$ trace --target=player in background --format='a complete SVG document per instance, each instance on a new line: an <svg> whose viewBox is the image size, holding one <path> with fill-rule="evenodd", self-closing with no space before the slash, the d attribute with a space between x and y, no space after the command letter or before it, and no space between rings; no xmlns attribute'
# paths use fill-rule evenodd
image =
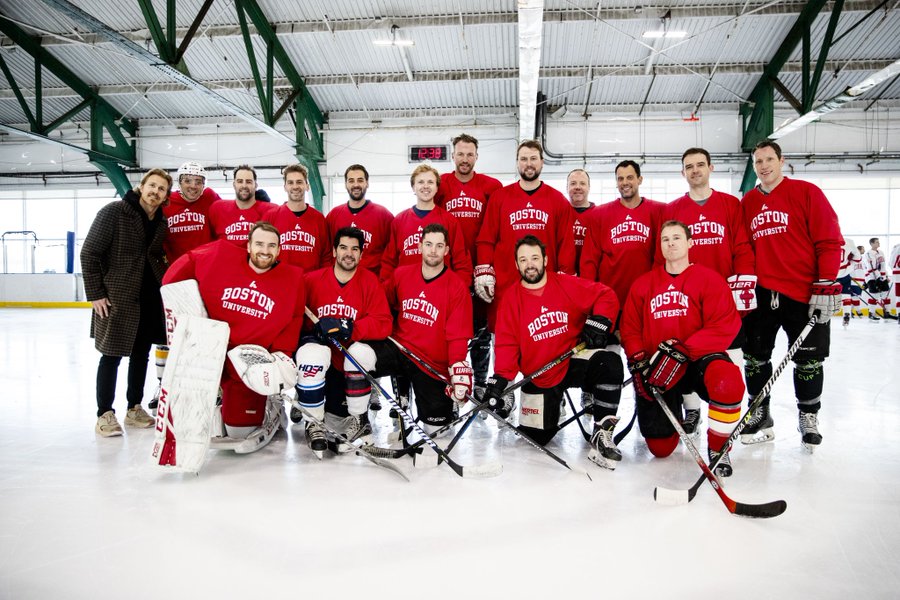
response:
<svg viewBox="0 0 900 600"><path fill-rule="evenodd" d="M880 241L876 236L869 240L870 248L863 257L863 265L865 269L865 282L869 297L867 303L869 307L869 320L881 320L877 315L877 309L881 307L884 318L893 318L887 308L888 302L887 293L890 289L888 277L888 271L884 255L880 250Z"/></svg>
<svg viewBox="0 0 900 600"><path fill-rule="evenodd" d="M811 452L822 442L818 421L824 378L823 362L829 354L831 318L840 305L841 286L836 280L841 258L842 237L836 213L821 190L810 183L785 177L782 172L784 160L778 143L766 140L757 144L753 152L753 165L760 183L742 198L742 210L756 258L758 308L744 319L747 341L744 346L746 381L751 400L759 393L772 374L771 358L778 330L783 328L791 346L812 316L818 311L817 323L794 356L794 388L799 414L799 427L804 447ZM769 409L770 397L766 397L740 437L747 444L773 439L773 421Z"/></svg>
<svg viewBox="0 0 900 600"><path fill-rule="evenodd" d="M366 238L360 266L370 270L378 277L380 271L382 255L390 237L390 229L394 216L388 209L366 198L369 179L369 173L363 165L355 164L349 166L345 171L345 187L349 196L347 203L334 206L326 217L329 239L333 239L338 230L345 227L354 227L360 229Z"/></svg>
<svg viewBox="0 0 900 600"><path fill-rule="evenodd" d="M472 260L476 258L476 238L484 219L485 209L492 194L502 187L501 181L475 171L475 166L478 159L478 140L470 135L463 133L452 140L454 171L441 175L440 184L435 199L435 204L442 207L459 221L467 249ZM480 399L482 397L489 368L491 340L491 334L487 327L487 313L488 305L473 292L473 329L475 333L470 350L474 374L475 396Z"/></svg>
<svg viewBox="0 0 900 600"><path fill-rule="evenodd" d="M449 252L446 256L447 265L467 285L472 279L472 262L466 247L462 229L458 221L444 209L435 205L434 199L440 182L440 175L435 168L427 164L421 164L415 168L410 177L410 183L417 200L414 206L399 213L392 222L390 239L383 252L380 278L383 282L389 280L395 269L400 266L421 264L421 247L420 243L424 228L431 223L441 224L448 232L449 240L448 248Z"/></svg>
<svg viewBox="0 0 900 600"><path fill-rule="evenodd" d="M242 248L246 246L249 232L258 221L267 221L271 218L270 214L278 207L270 203L256 201L255 195L257 184L257 175L255 170L248 165L240 165L233 171L233 186L236 198L233 202L227 201L216 203L210 208L209 219L214 239L225 239Z"/></svg>
<svg viewBox="0 0 900 600"><path fill-rule="evenodd" d="M889 261L889 266L892 272L891 299L891 304L894 310L894 316L900 318L900 242L892 248Z"/></svg>
<svg viewBox="0 0 900 600"><path fill-rule="evenodd" d="M363 232L356 228L345 227L336 231L332 246L334 265L304 274L307 306L319 320L313 327L313 335L303 337L296 356L299 373L297 388L299 407L291 408L291 420L298 423L302 417L300 407L317 420L307 420L305 427L308 446L321 459L328 444L322 420L330 430L345 434L352 442L372 432L368 420L368 399L361 396L362 391L368 389L368 382L357 372L351 377L344 376L348 363L340 352L327 339L326 332L335 330L338 338L348 345L353 355L364 354L370 349L361 347L359 341L384 340L391 332L392 318L383 290L376 275L367 269L360 268L365 240Z"/></svg>
<svg viewBox="0 0 900 600"><path fill-rule="evenodd" d="M656 401L650 388L657 389L673 412L678 414L684 396L694 391L709 404L709 423L707 439L710 462L718 453L726 452L716 468L717 475L727 477L733 472L725 443L740 416L740 405L745 389L740 368L732 362L726 350L740 330L741 322L729 287L718 273L689 259L693 233L685 223L668 221L661 225L660 243L665 260L664 264L643 275L632 285L622 316L621 335L638 398L637 413L640 430L652 454L657 457L668 457L678 444L678 434Z"/></svg>
<svg viewBox="0 0 900 600"><path fill-rule="evenodd" d="M851 274L855 268L855 263L861 262L861 258L857 254L857 250L853 240L845 237L842 249L842 255L838 272L837 281L842 285L841 298L841 309L843 326L848 327L852 313L854 296L858 300L859 296L862 292L861 288L857 285L851 276Z"/></svg>
<svg viewBox="0 0 900 600"><path fill-rule="evenodd" d="M663 203L640 196L640 186L643 181L639 165L630 159L619 163L615 170L619 199L599 206L588 214L586 221L587 230L580 260L580 276L591 281L601 281L615 291L622 307L631 285L638 277L652 268Z"/></svg>
<svg viewBox="0 0 900 600"><path fill-rule="evenodd" d="M865 287L865 278L866 268L864 262L865 248L858 244L850 262L850 273L852 282L851 289L851 302L852 306L851 317L863 317L861 310L861 296Z"/></svg>
<svg viewBox="0 0 900 600"><path fill-rule="evenodd" d="M756 289L755 260L737 197L710 188L710 176L714 169L709 152L702 148L689 148L682 155L682 174L689 186L689 192L662 207L662 222L676 220L687 225L691 231L690 262L708 267L726 279L731 289L737 310L742 317L756 308ZM685 432L692 434L699 431L701 398L696 394L685 396L683 425ZM741 366L744 362L741 347L745 340L742 328L728 347L728 353L733 363ZM660 267L665 261L661 244L657 244L655 264Z"/></svg>
<svg viewBox="0 0 900 600"><path fill-rule="evenodd" d="M271 354L281 353L284 361L293 364L288 357L292 356L297 346L304 314L305 296L302 270L286 263L279 262L279 231L268 222L257 222L249 230L247 243L241 248L231 241L222 239L189 252L169 268L162 283L167 284L190 279L197 281L201 297L210 318L228 323L230 328L228 348L251 344L262 346ZM255 392L246 385L230 359L223 370L221 386L222 393L221 416L225 436L231 440L247 440L253 442L240 453L252 452L268 444L279 428L285 426L283 398L280 394L268 396ZM221 436L222 431L213 431L214 439Z"/></svg>
<svg viewBox="0 0 900 600"><path fill-rule="evenodd" d="M587 214L595 208L595 204L589 201L590 185L590 176L584 169L574 169L567 175L567 192L570 204L575 213L574 218L573 233L576 251L575 258L576 274L578 274L581 254L587 229Z"/></svg>
<svg viewBox="0 0 900 600"><path fill-rule="evenodd" d="M548 260L543 242L531 234L518 240L515 249L516 264L521 281L507 288L497 312L494 374L488 381L485 398L505 418L513 407L502 395L504 390L519 372L532 373L584 340L588 348L522 386L518 428L544 446L559 430L560 407L565 389L578 387L591 398L589 412L593 415L594 425L590 441L589 459L602 467L613 470L622 457L613 440L613 432L622 386L624 369L618 352L606 351L607 343L612 340L613 321L620 310L614 291L602 284L547 270Z"/></svg>
<svg viewBox="0 0 900 600"><path fill-rule="evenodd" d="M317 209L306 202L306 193L309 189L307 168L300 164L291 164L283 169L284 188L287 193L287 202L274 210L268 218L280 233L280 260L302 268L306 273L331 264L332 254L325 218Z"/></svg>

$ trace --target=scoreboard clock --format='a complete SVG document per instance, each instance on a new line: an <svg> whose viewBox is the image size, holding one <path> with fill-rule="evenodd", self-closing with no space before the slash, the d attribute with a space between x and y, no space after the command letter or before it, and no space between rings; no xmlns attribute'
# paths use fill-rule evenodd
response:
<svg viewBox="0 0 900 600"><path fill-rule="evenodd" d="M449 161L450 154L448 145L425 146L421 145L413 145L409 147L409 162L436 161Z"/></svg>

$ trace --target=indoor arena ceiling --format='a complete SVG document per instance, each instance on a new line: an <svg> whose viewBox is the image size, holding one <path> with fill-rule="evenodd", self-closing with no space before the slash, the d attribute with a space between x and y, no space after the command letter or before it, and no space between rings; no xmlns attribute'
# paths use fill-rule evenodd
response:
<svg viewBox="0 0 900 600"><path fill-rule="evenodd" d="M42 69L9 31L17 27L122 115L142 126L186 126L203 123L257 120L261 128L292 129L294 110L277 112L280 104L308 94L329 123L449 117L477 120L525 116L520 89L534 94L552 116L606 114L679 114L687 118L710 110L736 112L751 96L766 69L794 28L808 2L687 0L635 2L555 0L382 0L367 2L351 0L144 0L115 0L0 0L0 50L4 77L0 77L0 124L28 129L29 118L22 101L36 111L35 96L42 96L42 121L87 119L83 96L46 64ZM815 71L823 40L832 39L812 103L804 101L803 43L796 44L775 76L775 105L823 103L872 75L896 65L900 55L900 0L850 0L829 3L802 28L809 40L808 70ZM900 105L900 82L894 72L852 104L860 108ZM253 21L255 7L270 27L269 37ZM539 20L527 36L527 10ZM836 5L843 5L836 23L829 17ZM304 80L306 91L294 85L294 73ZM528 43L533 45L534 59L526 62ZM250 37L245 43L242 20Z"/></svg>

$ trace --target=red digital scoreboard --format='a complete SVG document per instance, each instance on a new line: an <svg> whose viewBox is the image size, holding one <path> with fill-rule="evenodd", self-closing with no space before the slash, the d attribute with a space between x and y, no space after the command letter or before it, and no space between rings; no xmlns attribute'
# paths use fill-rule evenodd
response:
<svg viewBox="0 0 900 600"><path fill-rule="evenodd" d="M449 161L449 145L425 146L414 145L409 147L409 162L436 161Z"/></svg>

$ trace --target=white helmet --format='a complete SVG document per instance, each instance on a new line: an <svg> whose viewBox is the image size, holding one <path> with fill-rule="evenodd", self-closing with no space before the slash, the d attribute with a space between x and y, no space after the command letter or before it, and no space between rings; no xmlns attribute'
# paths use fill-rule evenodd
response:
<svg viewBox="0 0 900 600"><path fill-rule="evenodd" d="M198 176L203 178L205 184L206 176L203 166L196 162L186 162L179 167L177 175L179 183L183 175Z"/></svg>

